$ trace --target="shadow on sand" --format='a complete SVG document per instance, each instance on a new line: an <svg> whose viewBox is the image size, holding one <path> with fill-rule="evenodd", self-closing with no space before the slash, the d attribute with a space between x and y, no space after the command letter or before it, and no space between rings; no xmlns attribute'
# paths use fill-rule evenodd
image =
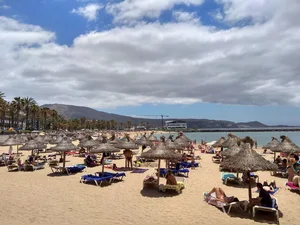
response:
<svg viewBox="0 0 300 225"><path fill-rule="evenodd" d="M142 196L146 197L155 198L165 198L174 197L178 195L179 195L176 191L170 190L165 191L167 192L162 192L160 191L156 188L143 188L140 192Z"/></svg>

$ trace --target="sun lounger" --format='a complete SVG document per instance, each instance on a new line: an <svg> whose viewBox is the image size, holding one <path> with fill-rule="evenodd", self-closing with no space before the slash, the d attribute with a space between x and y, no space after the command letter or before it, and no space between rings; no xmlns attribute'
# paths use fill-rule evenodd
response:
<svg viewBox="0 0 300 225"><path fill-rule="evenodd" d="M217 208L221 208L224 213L229 214L232 208L232 207L236 206L240 208L243 211L245 211L247 206L248 201L243 201L227 203L221 202L216 200L215 198L215 194L214 192L211 196L207 197L207 192L204 192L203 195L204 199L208 204L216 206ZM241 207L244 206L244 209ZM227 212L226 209L226 208L228 208Z"/></svg>
<svg viewBox="0 0 300 225"><path fill-rule="evenodd" d="M272 171L269 173L273 176L280 175L283 177L287 177L288 175L287 170L285 169L280 170L280 169L276 171Z"/></svg>
<svg viewBox="0 0 300 225"><path fill-rule="evenodd" d="M19 170L20 170L18 165L16 164L12 164L7 166L8 172Z"/></svg>
<svg viewBox="0 0 300 225"><path fill-rule="evenodd" d="M224 184L227 185L228 182L234 182L239 184L241 183L241 179L235 176L234 174L230 173L221 173L221 179L222 179Z"/></svg>
<svg viewBox="0 0 300 225"><path fill-rule="evenodd" d="M286 182L285 184L285 188L291 191L300 191L300 188L294 185L293 182Z"/></svg>
<svg viewBox="0 0 300 225"><path fill-rule="evenodd" d="M81 165L78 165L74 166L69 166L65 167L67 174L70 174L68 175L76 173L81 172L87 167L82 165Z"/></svg>
<svg viewBox="0 0 300 225"><path fill-rule="evenodd" d="M191 168L192 166L195 167L199 167L199 163L195 162L194 161L193 166L191 162L181 162L180 165L181 167L186 168Z"/></svg>
<svg viewBox="0 0 300 225"><path fill-rule="evenodd" d="M159 185L159 190L163 192L166 192L168 190L175 190L179 195L182 191L183 188L184 190L185 185L184 187L184 182L179 182L178 180L177 185L171 185L167 184L165 185L163 184Z"/></svg>
<svg viewBox="0 0 300 225"><path fill-rule="evenodd" d="M171 171L175 176L181 174L185 175L187 178L190 171L188 169L184 168L185 169L180 169L178 170L174 169L170 169ZM162 168L160 168L160 175L164 177L167 175L168 171L168 169Z"/></svg>
<svg viewBox="0 0 300 225"><path fill-rule="evenodd" d="M102 176L107 177L111 176L113 179L116 179L120 181L124 179L122 178L127 175L123 172L119 173L115 173L105 172L104 173L100 172L96 172L95 175L99 177L104 177Z"/></svg>
<svg viewBox="0 0 300 225"><path fill-rule="evenodd" d="M80 182L82 183L86 183L90 182L94 183L98 186L101 186L103 182L105 182L110 183L113 177L111 176L103 176L103 177L92 175L85 175L81 177Z"/></svg>
<svg viewBox="0 0 300 225"><path fill-rule="evenodd" d="M256 213L256 211L274 212L276 213L277 221L279 221L279 213L277 205L278 205L278 200L276 198L272 197L273 204L272 207L258 206L254 206L253 209L253 217L255 217Z"/></svg>
<svg viewBox="0 0 300 225"><path fill-rule="evenodd" d="M24 164L23 166L23 170L26 171L33 171L37 170L42 169L44 168L44 164L39 164L35 165L31 164Z"/></svg>
<svg viewBox="0 0 300 225"><path fill-rule="evenodd" d="M221 157L212 156L212 162L217 163L221 163L222 159Z"/></svg>

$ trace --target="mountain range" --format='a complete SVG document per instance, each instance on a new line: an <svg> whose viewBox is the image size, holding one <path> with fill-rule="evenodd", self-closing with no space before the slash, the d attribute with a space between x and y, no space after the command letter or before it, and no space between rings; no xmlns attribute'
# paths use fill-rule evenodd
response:
<svg viewBox="0 0 300 225"><path fill-rule="evenodd" d="M151 126L156 126L161 127L161 119L138 118L116 114L108 113L101 111L96 110L88 107L71 105L57 104L46 104L41 106L43 108L48 108L56 110L58 113L60 115L66 119L78 119L84 117L90 120L114 120L119 123L127 123L129 120L133 124L139 125L141 123L148 124ZM182 119L182 118L178 120L183 120L187 122L188 128L196 128L194 127L201 128L263 128L268 126L260 122L256 121L237 123L230 121L220 120L198 119ZM176 120L176 118L168 118L168 120Z"/></svg>

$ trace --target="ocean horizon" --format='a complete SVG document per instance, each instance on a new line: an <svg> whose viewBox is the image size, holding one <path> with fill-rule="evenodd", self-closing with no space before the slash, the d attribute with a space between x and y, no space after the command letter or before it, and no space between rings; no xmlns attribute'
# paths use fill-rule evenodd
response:
<svg viewBox="0 0 300 225"><path fill-rule="evenodd" d="M227 134L231 133L235 134L235 135L243 138L244 137L249 136L255 140L257 141L258 147L261 147L271 141L272 137L274 137L281 141L280 137L281 135L285 135L289 137L296 145L300 146L300 132L298 131L291 131L273 132L269 131L271 132L199 132L187 133L189 132L184 133L186 136L192 140L196 140L198 144L199 143L203 140L207 142L216 141L223 136L223 137L227 138ZM157 133L157 137L164 135L164 136L168 137L168 134L163 134ZM170 134L177 135L177 133L171 132L170 133Z"/></svg>

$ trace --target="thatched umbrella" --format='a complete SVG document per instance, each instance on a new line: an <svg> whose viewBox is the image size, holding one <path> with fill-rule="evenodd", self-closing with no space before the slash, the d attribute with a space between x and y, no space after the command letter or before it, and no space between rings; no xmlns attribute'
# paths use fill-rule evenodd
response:
<svg viewBox="0 0 300 225"><path fill-rule="evenodd" d="M241 144L241 150L236 154L228 159L226 159L221 163L220 168L222 168L222 170L226 170L232 172L236 172L247 173L248 177L250 177L250 172L261 171L273 171L277 170L278 166L274 164L267 160L255 151L249 143L243 143L245 144ZM251 182L249 182L248 192L249 194L249 201L252 197L251 188Z"/></svg>
<svg viewBox="0 0 300 225"><path fill-rule="evenodd" d="M103 155L103 160L104 158L104 153L113 153L118 152L121 150L108 143L101 143L99 144L93 148L92 148L90 152L93 153L102 153ZM102 175L104 172L104 162L102 162Z"/></svg>
<svg viewBox="0 0 300 225"><path fill-rule="evenodd" d="M300 148L295 144L286 136L283 135L280 137L282 140L276 147L272 149L273 152L277 152L290 153L298 153L300 152Z"/></svg>
<svg viewBox="0 0 300 225"><path fill-rule="evenodd" d="M33 150L38 149L42 149L47 147L41 143L34 140L29 140L26 144L19 148L19 150L30 150L32 151L31 155L33 155Z"/></svg>
<svg viewBox="0 0 300 225"><path fill-rule="evenodd" d="M180 159L182 158L181 154L171 150L171 149L166 146L164 137L161 137L161 141L157 144L159 145L153 147L148 151L141 154L141 157L148 159L158 159L158 178L157 185L159 185L160 173L160 163L161 159L169 160Z"/></svg>
<svg viewBox="0 0 300 225"><path fill-rule="evenodd" d="M115 147L126 150L138 149L138 147L135 142L131 141L129 137L129 135L127 135L125 140L121 141L116 145L115 146Z"/></svg>
<svg viewBox="0 0 300 225"><path fill-rule="evenodd" d="M237 143L234 144L228 147L228 148L226 151L222 151L221 154L221 156L226 158L226 159L231 157L238 153L240 150L240 148Z"/></svg>
<svg viewBox="0 0 300 225"><path fill-rule="evenodd" d="M0 135L0 144L6 141L9 137L10 136L4 135Z"/></svg>
<svg viewBox="0 0 300 225"><path fill-rule="evenodd" d="M87 139L82 139L78 145L78 147L80 147L87 148L88 152L90 149L91 148L98 145L100 143L98 142L94 140L93 140L91 136L88 136Z"/></svg>
<svg viewBox="0 0 300 225"><path fill-rule="evenodd" d="M272 137L272 140L261 148L265 149L269 149L271 150L274 149L280 142L276 139L278 138Z"/></svg>
<svg viewBox="0 0 300 225"><path fill-rule="evenodd" d="M147 138L145 133L142 137L135 142L138 146L139 145L152 146L154 144L149 140Z"/></svg>
<svg viewBox="0 0 300 225"><path fill-rule="evenodd" d="M61 141L55 146L50 148L51 150L59 152L63 152L63 168L65 168L65 164L66 154L67 151L77 150L79 148L73 144L72 143L67 137L63 137L62 141Z"/></svg>
<svg viewBox="0 0 300 225"><path fill-rule="evenodd" d="M178 150L180 151L185 149L181 146L175 141L173 141L173 135L168 136L170 137L165 141L166 146L170 149L174 150Z"/></svg>
<svg viewBox="0 0 300 225"><path fill-rule="evenodd" d="M226 140L221 144L221 147L225 148L229 148L228 147L233 145L238 142L239 138L233 134L229 133Z"/></svg>
<svg viewBox="0 0 300 225"><path fill-rule="evenodd" d="M149 141L154 142L158 142L158 140L154 134L154 132L151 132L151 133L148 138Z"/></svg>
<svg viewBox="0 0 300 225"><path fill-rule="evenodd" d="M186 142L191 142L193 141L186 136L184 134L181 130L178 134L178 137L177 135L176 139L180 138L184 140Z"/></svg>
<svg viewBox="0 0 300 225"><path fill-rule="evenodd" d="M54 139L49 135L45 135L44 140L45 143L49 143Z"/></svg>
<svg viewBox="0 0 300 225"><path fill-rule="evenodd" d="M35 138L34 139L36 142L45 143L44 138L42 135L39 135Z"/></svg>
<svg viewBox="0 0 300 225"><path fill-rule="evenodd" d="M12 136L8 136L10 137L2 143L1 142L0 146L10 146L9 150L9 154L11 154L13 149L12 150L12 146L18 145L22 145L22 143L17 140L17 139Z"/></svg>
<svg viewBox="0 0 300 225"><path fill-rule="evenodd" d="M79 133L76 138L77 140L81 140L85 138L87 136L82 133Z"/></svg>
<svg viewBox="0 0 300 225"><path fill-rule="evenodd" d="M221 152L223 149L222 144L224 143L226 139L224 138L226 137L221 137L217 142L212 145L212 147L217 147L221 148Z"/></svg>
<svg viewBox="0 0 300 225"><path fill-rule="evenodd" d="M63 139L63 136L59 135L58 134L54 140L53 138L51 142L50 140L50 144L56 144L60 143Z"/></svg>

